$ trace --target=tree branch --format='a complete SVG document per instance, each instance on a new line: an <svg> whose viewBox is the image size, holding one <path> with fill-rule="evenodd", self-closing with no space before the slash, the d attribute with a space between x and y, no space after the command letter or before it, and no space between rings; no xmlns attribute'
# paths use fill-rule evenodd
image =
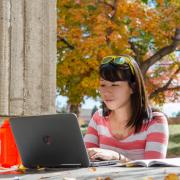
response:
<svg viewBox="0 0 180 180"><path fill-rule="evenodd" d="M57 41L61 41L66 44L69 49L73 50L74 48L75 47L71 45L66 39L59 36L57 37Z"/></svg>
<svg viewBox="0 0 180 180"><path fill-rule="evenodd" d="M99 0L99 3L102 3L106 5L107 6L112 7L110 8L114 9L114 6L113 5L108 3L103 0Z"/></svg>
<svg viewBox="0 0 180 180"><path fill-rule="evenodd" d="M111 14L108 14L107 17L110 18L111 21L114 21L115 15L116 15L117 7L118 0L114 0L114 1L113 5L106 2L102 0L100 0L98 1L106 5L107 6L111 7L112 9L112 10ZM113 30L110 26L108 29L107 27L106 33L107 31L106 40L107 44L111 43L110 42L109 36L110 36L113 31Z"/></svg>
<svg viewBox="0 0 180 180"><path fill-rule="evenodd" d="M149 99L151 99L157 95L158 93L168 91L179 91L180 90L180 86L176 86L174 87L173 87L165 89L162 90L162 89L158 91L154 91L154 92L150 94Z"/></svg>
<svg viewBox="0 0 180 180"><path fill-rule="evenodd" d="M141 56L139 51L138 48L136 48L135 44L129 39L128 43L129 43L131 48L133 51L135 55L134 57L136 61L138 64L139 66L140 64L140 62Z"/></svg>
<svg viewBox="0 0 180 180"><path fill-rule="evenodd" d="M165 91L171 90L175 90L176 91L180 90L180 86L176 86L176 87L167 88Z"/></svg>
<svg viewBox="0 0 180 180"><path fill-rule="evenodd" d="M116 15L117 10L117 6L118 0L114 0L113 9L112 13L111 14L111 18L110 16L111 20L115 21L114 20Z"/></svg>
<svg viewBox="0 0 180 180"><path fill-rule="evenodd" d="M180 44L180 28L176 28L175 35L174 35L172 44L161 49L156 53L144 62L141 67L142 73L145 74L147 70L148 70L150 66L157 62L159 60L166 55L170 54L171 52L175 51L176 47Z"/></svg>
<svg viewBox="0 0 180 180"><path fill-rule="evenodd" d="M152 98L161 92L167 91L170 90L179 90L180 88L180 86L170 87L169 87L172 81L174 76L179 73L180 69L180 67L179 67L167 82L164 86L156 89L150 94L149 98L151 99Z"/></svg>

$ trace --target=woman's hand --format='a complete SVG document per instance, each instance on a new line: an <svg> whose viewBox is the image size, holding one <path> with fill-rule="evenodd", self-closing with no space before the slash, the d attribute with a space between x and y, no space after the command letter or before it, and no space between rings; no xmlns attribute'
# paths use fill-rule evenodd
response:
<svg viewBox="0 0 180 180"><path fill-rule="evenodd" d="M105 149L97 148L89 148L87 149L89 157L91 160L98 160L96 159L101 160L119 160L119 153L118 153L114 151Z"/></svg>
<svg viewBox="0 0 180 180"><path fill-rule="evenodd" d="M90 159L93 160L120 160L121 163L125 163L129 161L129 159L123 155L116 152L112 150L97 148L88 148L87 151Z"/></svg>

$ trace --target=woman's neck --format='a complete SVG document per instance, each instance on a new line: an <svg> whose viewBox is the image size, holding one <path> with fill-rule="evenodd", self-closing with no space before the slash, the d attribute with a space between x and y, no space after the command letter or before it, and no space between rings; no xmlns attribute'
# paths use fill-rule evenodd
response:
<svg viewBox="0 0 180 180"><path fill-rule="evenodd" d="M132 115L132 110L131 106L125 106L127 107L122 107L116 110L113 110L110 115L110 119L115 122L116 122L126 125L129 121Z"/></svg>

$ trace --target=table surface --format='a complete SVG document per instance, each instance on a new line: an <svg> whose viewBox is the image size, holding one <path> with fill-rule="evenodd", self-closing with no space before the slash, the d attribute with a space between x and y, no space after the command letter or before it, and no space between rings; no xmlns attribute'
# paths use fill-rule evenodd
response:
<svg viewBox="0 0 180 180"><path fill-rule="evenodd" d="M1 174L0 177L4 179L5 180L11 179L12 180L39 180L43 179L47 180L50 179L57 180L55 179L70 180L112 180L116 179L125 180L135 179L140 180L164 180L166 176L171 174L175 174L179 176L179 180L180 180L180 167L152 167L148 168L144 167L117 167L103 166L105 167L87 168L81 168L67 169L61 168L54 170L41 170L34 172L29 172L25 174Z"/></svg>

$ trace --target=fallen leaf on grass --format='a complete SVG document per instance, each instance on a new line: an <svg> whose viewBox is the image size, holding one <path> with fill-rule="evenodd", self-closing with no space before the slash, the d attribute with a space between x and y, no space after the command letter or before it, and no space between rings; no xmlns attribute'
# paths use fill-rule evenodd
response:
<svg viewBox="0 0 180 180"><path fill-rule="evenodd" d="M171 173L165 176L165 180L179 180L179 176L178 175L174 173Z"/></svg>
<svg viewBox="0 0 180 180"><path fill-rule="evenodd" d="M105 177L105 179L103 180L111 180L111 178L109 177Z"/></svg>
<svg viewBox="0 0 180 180"><path fill-rule="evenodd" d="M97 177L96 180L104 180L103 177Z"/></svg>
<svg viewBox="0 0 180 180"><path fill-rule="evenodd" d="M92 167L90 168L89 169L90 172L95 172L96 171L96 167Z"/></svg>
<svg viewBox="0 0 180 180"><path fill-rule="evenodd" d="M27 172L25 171L29 168L27 168L21 164L21 165L18 166L18 171L25 172Z"/></svg>
<svg viewBox="0 0 180 180"><path fill-rule="evenodd" d="M113 180L109 177L97 177L96 180Z"/></svg>

